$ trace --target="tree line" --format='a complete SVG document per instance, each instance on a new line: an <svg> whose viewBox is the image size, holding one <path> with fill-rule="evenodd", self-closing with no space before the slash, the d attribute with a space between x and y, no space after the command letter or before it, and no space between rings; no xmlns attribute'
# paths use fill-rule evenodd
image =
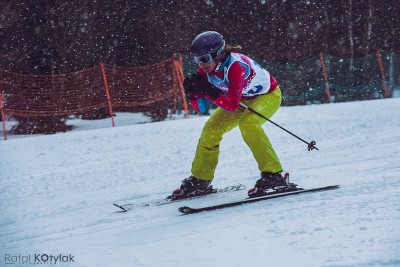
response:
<svg viewBox="0 0 400 267"><path fill-rule="evenodd" d="M202 0L198 1L184 0L69 0L0 0L0 69L24 74L61 74L86 69L104 63L119 66L140 66L152 64L172 57L174 53L187 55L191 41L198 34L204 31L213 30L222 33L229 44L243 46L242 52L251 55L260 60L278 64L294 63L314 56L323 51L335 56L353 59L370 54L378 49L389 51L400 51L400 0L253 0ZM43 125L52 132L65 128L65 118L17 118L22 133L32 132L39 125ZM297 88L307 83L292 75L294 80L287 79L286 91L295 95L304 88Z"/></svg>
<svg viewBox="0 0 400 267"><path fill-rule="evenodd" d="M365 55L378 49L398 51L400 46L400 1L396 0L268 0L203 0L199 1L181 0L115 0L111 1L105 0L2 0L0 6L0 69L23 73L41 74L69 72L91 67L101 62L123 66L134 66L151 64L171 57L173 53L187 54L190 43L198 33L208 30L216 30L224 35L228 43L242 45L244 52L272 62L283 63L292 62L312 56L322 51L345 57L355 57Z"/></svg>

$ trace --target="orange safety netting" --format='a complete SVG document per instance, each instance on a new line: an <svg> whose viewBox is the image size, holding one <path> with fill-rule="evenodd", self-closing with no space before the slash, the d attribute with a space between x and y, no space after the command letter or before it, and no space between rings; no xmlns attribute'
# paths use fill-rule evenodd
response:
<svg viewBox="0 0 400 267"><path fill-rule="evenodd" d="M186 108L185 98L182 86L183 75L181 62L174 58L156 64L140 67L121 67L105 64L101 64L92 68L72 73L53 75L29 75L13 73L0 70L0 89L2 101L0 106L2 114L25 117L53 117L84 113L104 108L108 108L112 117L113 108L126 107L139 111L146 112L156 108L160 105L175 105L178 100L178 95L181 94ZM187 108L184 109L187 115Z"/></svg>

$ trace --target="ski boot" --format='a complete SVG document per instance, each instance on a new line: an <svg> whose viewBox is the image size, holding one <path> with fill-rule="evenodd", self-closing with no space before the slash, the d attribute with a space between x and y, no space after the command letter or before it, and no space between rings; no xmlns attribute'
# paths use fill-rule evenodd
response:
<svg viewBox="0 0 400 267"><path fill-rule="evenodd" d="M290 183L289 180L289 175L287 172L283 177L280 172L276 173L264 172L261 173L261 178L257 180L257 181L254 187L248 191L248 195L250 198L255 197L262 196L267 194L267 190L272 189L276 192L283 192L295 185Z"/></svg>
<svg viewBox="0 0 400 267"><path fill-rule="evenodd" d="M171 194L171 199L178 199L207 194L212 191L212 189L211 180L204 180L198 179L194 176L190 176L190 177L184 179L180 187L173 191L172 196Z"/></svg>

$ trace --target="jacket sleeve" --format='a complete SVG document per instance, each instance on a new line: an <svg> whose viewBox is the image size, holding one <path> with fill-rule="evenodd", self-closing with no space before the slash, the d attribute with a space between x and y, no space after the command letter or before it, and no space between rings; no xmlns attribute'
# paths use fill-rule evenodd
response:
<svg viewBox="0 0 400 267"><path fill-rule="evenodd" d="M234 111L238 108L242 94L243 87L244 87L246 71L244 67L237 62L234 62L231 66L228 73L228 94L220 94L214 101L214 103L223 108L229 111Z"/></svg>
<svg viewBox="0 0 400 267"><path fill-rule="evenodd" d="M190 99L190 103L196 112L200 114L203 114L208 111L210 104L210 100L208 99L209 98L205 96L197 99Z"/></svg>

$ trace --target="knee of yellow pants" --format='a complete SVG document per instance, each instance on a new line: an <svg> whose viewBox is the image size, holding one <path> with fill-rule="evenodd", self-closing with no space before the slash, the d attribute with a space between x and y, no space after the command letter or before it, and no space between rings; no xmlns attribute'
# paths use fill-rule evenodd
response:
<svg viewBox="0 0 400 267"><path fill-rule="evenodd" d="M263 129L260 124L254 123L243 123L239 125L243 139L250 149L252 153L258 164L260 172L272 172L274 173L282 171L282 167L279 159L268 137L265 133Z"/></svg>
<svg viewBox="0 0 400 267"><path fill-rule="evenodd" d="M261 121L257 118L255 114L250 114L252 115L245 116L241 119L239 123L239 127L242 137L244 140L248 145L253 152L253 146L260 145L266 141L269 143L268 137L266 135L263 128L262 127L263 121Z"/></svg>
<svg viewBox="0 0 400 267"><path fill-rule="evenodd" d="M214 177L215 170L218 163L219 151L219 144L222 139L222 135L224 134L223 130L217 128L217 124L210 121L205 124L205 125L201 134L196 151L195 157L192 163L192 175L199 179L206 180L212 180Z"/></svg>
<svg viewBox="0 0 400 267"><path fill-rule="evenodd" d="M199 145L206 148L211 148L218 147L224 133L221 129L216 128L214 124L212 124L206 123L202 131L199 142Z"/></svg>

